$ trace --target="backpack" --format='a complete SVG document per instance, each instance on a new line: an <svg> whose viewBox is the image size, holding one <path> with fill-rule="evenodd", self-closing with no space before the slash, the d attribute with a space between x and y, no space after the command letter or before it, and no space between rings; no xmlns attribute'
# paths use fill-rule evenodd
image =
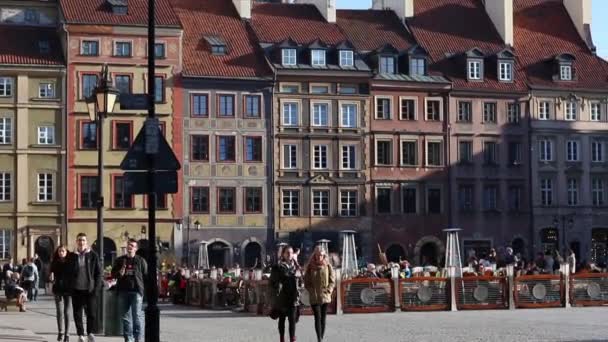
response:
<svg viewBox="0 0 608 342"><path fill-rule="evenodd" d="M34 273L33 267L30 265L26 265L28 266L25 266L22 272L23 273L22 276L24 278L29 278L33 277Z"/></svg>

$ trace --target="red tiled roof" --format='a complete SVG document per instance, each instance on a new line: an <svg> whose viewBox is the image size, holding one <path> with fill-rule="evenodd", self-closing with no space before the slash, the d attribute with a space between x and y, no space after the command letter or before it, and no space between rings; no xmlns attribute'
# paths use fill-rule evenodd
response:
<svg viewBox="0 0 608 342"><path fill-rule="evenodd" d="M327 44L335 44L347 40L336 24L327 22L314 5L304 4L257 3L253 6L251 23L255 30L260 42L273 43L278 43L286 40L290 38L298 44L308 44L318 39Z"/></svg>
<svg viewBox="0 0 608 342"><path fill-rule="evenodd" d="M514 7L514 39L520 61L526 71L531 85L570 89L575 88L595 88L608 89L608 69L605 61L593 54L579 34L561 0L515 0ZM556 82L552 81L553 65L549 62L558 54L567 53L573 55L576 59L574 64L577 80L570 82Z"/></svg>
<svg viewBox="0 0 608 342"><path fill-rule="evenodd" d="M409 49L416 43L411 35L403 25L398 17L393 11L385 10L337 10L337 23L340 28L347 36L350 42L352 42L358 50L365 51L372 51L380 48L387 44L390 44L397 49L401 51Z"/></svg>
<svg viewBox="0 0 608 342"><path fill-rule="evenodd" d="M257 44L255 38L230 1L222 0L171 0L171 3L181 22L184 30L183 45L184 54L183 59L183 71L186 76L208 76L249 78L267 76L271 73L261 53L257 51ZM220 38L226 43L228 51L227 55L221 56L213 55L204 36L215 36Z"/></svg>
<svg viewBox="0 0 608 342"><path fill-rule="evenodd" d="M474 48L478 48L487 56L492 56L499 52L507 47L496 30L494 25L485 10L484 6L480 0L416 0L414 8L415 12L414 18L408 19L408 24L416 40L430 55L434 63L430 68L442 72L453 81L454 89L459 89L506 92L526 92L528 88L525 82L525 75L516 62L515 69L515 82L498 82L496 75L496 66L487 65L490 58L486 58L485 71L485 77L483 82L469 82L466 78L466 66L458 56Z"/></svg>
<svg viewBox="0 0 608 342"><path fill-rule="evenodd" d="M60 0L61 9L65 18L68 23L101 24L111 25L134 26L147 26L148 14L148 0L128 0L128 13L124 15L113 14L111 8L107 0ZM168 0L155 0L155 7L156 25L168 27L179 27L179 21L171 7Z"/></svg>
<svg viewBox="0 0 608 342"><path fill-rule="evenodd" d="M50 28L5 26L0 26L0 35L5 43L0 45L0 64L21 65L30 65L59 66L64 65L64 61L61 46L55 29ZM39 42L46 41L50 44L48 53L44 53L40 51Z"/></svg>

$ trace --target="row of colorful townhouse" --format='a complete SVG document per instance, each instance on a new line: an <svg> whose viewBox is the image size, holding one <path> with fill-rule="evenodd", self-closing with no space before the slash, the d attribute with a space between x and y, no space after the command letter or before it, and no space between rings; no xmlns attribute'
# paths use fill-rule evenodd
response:
<svg viewBox="0 0 608 342"><path fill-rule="evenodd" d="M486 254L490 248L508 246L525 255L549 249L573 248L581 259L605 261L608 242L608 64L596 54L590 32L591 0L374 0L370 10L337 10L335 0L262 1L242 0L156 0L156 110L160 118L162 131L182 162L179 193L159 197L158 228L160 245L179 261L197 262L200 248L208 248L210 263L218 266L238 263L250 267L267 259L279 240L309 251L319 239L328 239L330 251L340 251L342 230L355 230L359 255L374 260L379 248L391 260L408 259L417 264L439 264L445 252L442 228L462 227L462 250ZM72 245L76 234L83 231L96 240L97 160L98 136L84 101L98 82L102 66L107 63L114 86L122 93L146 93L147 27L146 0L101 0L0 1L0 31L7 39L0 49L0 259L38 254L47 261L57 243ZM117 109L106 120L104 141L105 254L108 261L121 252L130 237L147 244L147 206L144 196L127 194L119 164L145 120L145 112Z"/></svg>

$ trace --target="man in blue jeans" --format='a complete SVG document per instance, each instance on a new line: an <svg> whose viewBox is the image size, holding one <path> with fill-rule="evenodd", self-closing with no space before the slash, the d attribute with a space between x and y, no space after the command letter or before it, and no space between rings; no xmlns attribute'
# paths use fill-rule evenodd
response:
<svg viewBox="0 0 608 342"><path fill-rule="evenodd" d="M127 254L116 259L112 269L112 275L117 280L118 300L119 310L123 324L123 335L126 342L140 342L143 334L143 313L142 308L143 304L144 284L144 280L147 273L147 265L146 260L136 254L138 247L137 241L133 239L129 239L127 243Z"/></svg>

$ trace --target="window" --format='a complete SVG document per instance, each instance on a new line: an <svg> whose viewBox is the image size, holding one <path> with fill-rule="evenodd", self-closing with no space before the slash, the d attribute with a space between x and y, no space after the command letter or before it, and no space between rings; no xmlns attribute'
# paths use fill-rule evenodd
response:
<svg viewBox="0 0 608 342"><path fill-rule="evenodd" d="M423 77L426 73L426 62L424 58L411 58L410 61L410 75L413 76L418 75Z"/></svg>
<svg viewBox="0 0 608 342"><path fill-rule="evenodd" d="M155 76L155 95L154 93L156 103L163 103L165 100L165 78L162 76Z"/></svg>
<svg viewBox="0 0 608 342"><path fill-rule="evenodd" d="M376 189L377 195L376 199L377 203L377 213L380 214L390 214L391 212L392 205L391 204L391 192L392 192L391 188L378 188Z"/></svg>
<svg viewBox="0 0 608 342"><path fill-rule="evenodd" d="M507 122L511 124L518 124L520 120L520 107L518 103L508 103L507 106Z"/></svg>
<svg viewBox="0 0 608 342"><path fill-rule="evenodd" d="M82 98L85 99L93 95L94 88L97 86L98 78L98 76L93 74L86 74L82 75Z"/></svg>
<svg viewBox="0 0 608 342"><path fill-rule="evenodd" d="M552 179L544 178L540 180L541 194L541 205L544 206L551 206L553 203L553 184Z"/></svg>
<svg viewBox="0 0 608 342"><path fill-rule="evenodd" d="M376 119L383 119L387 120L391 118L391 98L376 98Z"/></svg>
<svg viewBox="0 0 608 342"><path fill-rule="evenodd" d="M354 84L339 84L338 88L338 92L341 94L357 94L358 90L358 86Z"/></svg>
<svg viewBox="0 0 608 342"><path fill-rule="evenodd" d="M471 80L480 80L481 78L481 61L469 61L468 64L468 78Z"/></svg>
<svg viewBox="0 0 608 342"><path fill-rule="evenodd" d="M577 179L571 178L570 177L567 181L567 200L568 206L574 206L578 205L578 183Z"/></svg>
<svg viewBox="0 0 608 342"><path fill-rule="evenodd" d="M553 161L553 156L552 149L553 145L551 140L543 139L539 141L539 155L540 161L546 162L551 161Z"/></svg>
<svg viewBox="0 0 608 342"><path fill-rule="evenodd" d="M541 101L540 103L539 101L539 106L538 110L539 114L539 120L549 120L549 102L545 101Z"/></svg>
<svg viewBox="0 0 608 342"><path fill-rule="evenodd" d="M395 74L395 62L394 57L388 57L384 56L380 58L379 73L382 74Z"/></svg>
<svg viewBox="0 0 608 342"><path fill-rule="evenodd" d="M328 155L328 146L326 145L314 145L314 154L313 159L314 157L313 169L327 169L328 167L328 163L327 159Z"/></svg>
<svg viewBox="0 0 608 342"><path fill-rule="evenodd" d="M126 193L125 184L125 176L116 176L113 178L114 184L114 189L113 208L119 208L128 209L133 208L133 196Z"/></svg>
<svg viewBox="0 0 608 342"><path fill-rule="evenodd" d="M498 146L496 142L491 141L487 141L483 143L484 163L487 165L497 165L498 163Z"/></svg>
<svg viewBox="0 0 608 342"><path fill-rule="evenodd" d="M472 185L460 185L459 188L458 202L460 212L469 212L473 211L474 207L473 198L474 200L474 190Z"/></svg>
<svg viewBox="0 0 608 342"><path fill-rule="evenodd" d="M513 79L513 64L509 62L500 62L499 65L499 80L502 81L512 81Z"/></svg>
<svg viewBox="0 0 608 342"><path fill-rule="evenodd" d="M85 56L98 56L99 54L99 42L97 41L88 41L86 40L81 42L81 54Z"/></svg>
<svg viewBox="0 0 608 342"><path fill-rule="evenodd" d="M97 140L97 127L96 122L92 121L83 122L81 126L81 149L97 149L98 145Z"/></svg>
<svg viewBox="0 0 608 342"><path fill-rule="evenodd" d="M497 123L497 118L496 111L497 107L496 103L484 103L484 114L483 119L484 123Z"/></svg>
<svg viewBox="0 0 608 342"><path fill-rule="evenodd" d="M154 46L154 55L156 59L163 59L166 57L165 44L163 43L155 43Z"/></svg>
<svg viewBox="0 0 608 342"><path fill-rule="evenodd" d="M282 65L287 66L292 66L297 64L296 53L296 49L282 49Z"/></svg>
<svg viewBox="0 0 608 342"><path fill-rule="evenodd" d="M98 176L81 176L80 181L80 208L85 209L92 209L97 207L98 193Z"/></svg>
<svg viewBox="0 0 608 342"><path fill-rule="evenodd" d="M320 127L325 127L329 126L329 116L328 111L329 105L326 103L313 103L312 108L313 106L313 116L312 125L317 127L322 126Z"/></svg>
<svg viewBox="0 0 608 342"><path fill-rule="evenodd" d="M236 200L235 195L235 188L218 188L218 214L231 214L235 212L235 204Z"/></svg>
<svg viewBox="0 0 608 342"><path fill-rule="evenodd" d="M53 175L50 173L38 173L38 202L47 202L53 200Z"/></svg>
<svg viewBox="0 0 608 342"><path fill-rule="evenodd" d="M219 162L235 162L235 143L236 137L232 136L218 136L218 158L217 158Z"/></svg>
<svg viewBox="0 0 608 342"><path fill-rule="evenodd" d="M508 189L508 207L509 211L520 211L521 209L521 203L522 187L520 186L510 186Z"/></svg>
<svg viewBox="0 0 608 342"><path fill-rule="evenodd" d="M262 137L245 137L245 147L246 151L245 156L245 162L262 162Z"/></svg>
<svg viewBox="0 0 608 342"><path fill-rule="evenodd" d="M191 96L192 108L191 106L192 116L201 117L207 117L208 115L208 95L204 94L192 94Z"/></svg>
<svg viewBox="0 0 608 342"><path fill-rule="evenodd" d="M289 145L283 145L283 168L286 169L296 169L297 167L297 146L292 144L287 144Z"/></svg>
<svg viewBox="0 0 608 342"><path fill-rule="evenodd" d="M117 57L130 57L131 55L131 42L115 42L114 49L114 56Z"/></svg>
<svg viewBox="0 0 608 342"><path fill-rule="evenodd" d="M283 210L282 211L283 216L299 216L299 190L283 190L282 195Z"/></svg>
<svg viewBox="0 0 608 342"><path fill-rule="evenodd" d="M560 65L560 80L567 81L573 80L572 79L572 66L570 65Z"/></svg>
<svg viewBox="0 0 608 342"><path fill-rule="evenodd" d="M458 109L458 121L461 122L465 122L469 123L472 122L472 103L469 101L460 101L458 104L459 108Z"/></svg>
<svg viewBox="0 0 608 342"><path fill-rule="evenodd" d="M440 214L441 212L441 204L442 198L441 193L441 189L437 188L430 188L429 190L428 188L427 199L427 210L429 214Z"/></svg>
<svg viewBox="0 0 608 342"><path fill-rule="evenodd" d="M191 143L191 157L192 161L200 162L201 161L209 161L209 136L205 135L190 135Z"/></svg>
<svg viewBox="0 0 608 342"><path fill-rule="evenodd" d="M12 96L13 79L8 77L0 77L0 96L6 96L4 97Z"/></svg>
<svg viewBox="0 0 608 342"><path fill-rule="evenodd" d="M508 155L509 165L517 165L521 164L522 160L521 149L521 143L519 142L509 142L508 145Z"/></svg>
<svg viewBox="0 0 608 342"><path fill-rule="evenodd" d="M388 140L377 140L376 143L376 165L392 165L392 141Z"/></svg>
<svg viewBox="0 0 608 342"><path fill-rule="evenodd" d="M325 217L329 216L329 191L325 190L315 190L311 193L313 194L313 216Z"/></svg>
<svg viewBox="0 0 608 342"><path fill-rule="evenodd" d="M403 120L416 120L416 101L413 99L401 99L401 104L400 119Z"/></svg>
<svg viewBox="0 0 608 342"><path fill-rule="evenodd" d="M113 148L119 150L125 150L129 149L131 145L132 135L132 122L117 122L115 121L113 126L114 130L113 129L114 143Z"/></svg>
<svg viewBox="0 0 608 342"><path fill-rule="evenodd" d="M570 140L566 142L566 156L567 161L572 162L580 161L579 160L579 156L578 141Z"/></svg>
<svg viewBox="0 0 608 342"><path fill-rule="evenodd" d="M211 51L212 55L221 56L226 55L227 53L227 47L224 42L216 41L211 46Z"/></svg>
<svg viewBox="0 0 608 342"><path fill-rule="evenodd" d="M417 141L401 141L401 165L408 166L414 166L418 165L417 146Z"/></svg>
<svg viewBox="0 0 608 342"><path fill-rule="evenodd" d="M245 95L245 112L244 114L245 118L260 118L261 116L261 96L257 95Z"/></svg>
<svg viewBox="0 0 608 342"><path fill-rule="evenodd" d="M330 92L330 90L328 85L312 85L310 88L310 93L315 94L329 94Z"/></svg>
<svg viewBox="0 0 608 342"><path fill-rule="evenodd" d="M234 99L235 99L234 95L221 94L223 95L218 95L219 107L218 117L234 117Z"/></svg>
<svg viewBox="0 0 608 342"><path fill-rule="evenodd" d="M12 122L11 118L5 117L0 117L0 144L11 144L12 140Z"/></svg>
<svg viewBox="0 0 608 342"><path fill-rule="evenodd" d="M492 185L490 186L485 186L483 190L483 210L488 211L498 210L497 209L497 193L498 191L496 186Z"/></svg>
<svg viewBox="0 0 608 342"><path fill-rule="evenodd" d="M38 129L38 144L45 145L51 145L55 143L55 133L54 126L39 126Z"/></svg>
<svg viewBox="0 0 608 342"><path fill-rule="evenodd" d="M299 93L300 91L300 85L298 84L285 84L281 83L280 88L280 92L287 93Z"/></svg>
<svg viewBox="0 0 608 342"><path fill-rule="evenodd" d="M603 206L604 204L604 183L603 179L597 178L593 178L592 181L592 202L593 206Z"/></svg>
<svg viewBox="0 0 608 342"><path fill-rule="evenodd" d="M245 206L244 213L262 213L262 202L263 204L262 188L245 188Z"/></svg>
<svg viewBox="0 0 608 342"><path fill-rule="evenodd" d="M349 50L340 50L339 55L340 53L340 66L343 67L352 67L354 64L354 55L353 51Z"/></svg>
<svg viewBox="0 0 608 342"><path fill-rule="evenodd" d="M315 66L325 66L326 62L326 51L324 50L311 50L311 57L312 65Z"/></svg>
<svg viewBox="0 0 608 342"><path fill-rule="evenodd" d="M7 172L0 172L0 201L10 201L11 199L11 174Z"/></svg>
<svg viewBox="0 0 608 342"><path fill-rule="evenodd" d="M24 15L24 21L27 23L31 23L35 24L39 23L39 15L38 11L31 9L26 9Z"/></svg>
<svg viewBox="0 0 608 342"><path fill-rule="evenodd" d="M594 102L592 104L591 102L590 115L590 120L593 121L601 121L601 114L600 103Z"/></svg>
<svg viewBox="0 0 608 342"><path fill-rule="evenodd" d="M600 141L592 141L591 146L591 158L592 162L603 162L604 160L604 150L603 152L604 143Z"/></svg>
<svg viewBox="0 0 608 342"><path fill-rule="evenodd" d="M356 128L358 120L357 119L358 115L357 114L358 109L356 104L341 104L341 127L346 128Z"/></svg>
<svg viewBox="0 0 608 342"><path fill-rule="evenodd" d="M290 102L288 103L283 103L283 105L282 122L284 126L297 126L299 125L298 114L298 103L294 102Z"/></svg>
<svg viewBox="0 0 608 342"><path fill-rule="evenodd" d="M193 213L209 213L209 187L190 187L190 195L191 199L190 210Z"/></svg>
<svg viewBox="0 0 608 342"><path fill-rule="evenodd" d="M577 119L577 105L575 102L569 101L570 102L566 102L565 111L565 120L570 121L576 121Z"/></svg>
<svg viewBox="0 0 608 342"><path fill-rule="evenodd" d="M473 146L472 148L473 142L471 141L460 141L459 144L459 162L465 164L469 164L473 162Z"/></svg>
<svg viewBox="0 0 608 342"><path fill-rule="evenodd" d="M427 166L442 166L443 164L442 157L443 153L442 148L442 142L427 142Z"/></svg>
<svg viewBox="0 0 608 342"><path fill-rule="evenodd" d="M131 92L131 76L129 75L116 75L115 78L115 87L119 90L120 94L130 94Z"/></svg>
<svg viewBox="0 0 608 342"><path fill-rule="evenodd" d="M358 212L357 208L358 204L358 198L357 191L353 190L341 190L340 193L340 216L345 217L353 217L358 216Z"/></svg>
<svg viewBox="0 0 608 342"><path fill-rule="evenodd" d="M44 82L39 84L39 98L55 98L55 84L53 83Z"/></svg>
<svg viewBox="0 0 608 342"><path fill-rule="evenodd" d="M417 190L415 186L406 186L402 188L402 191L403 213L408 214L417 214Z"/></svg>
<svg viewBox="0 0 608 342"><path fill-rule="evenodd" d="M3 260L10 259L12 256L11 252L12 240L12 234L11 230L7 229L0 229L0 259L5 259Z"/></svg>
<svg viewBox="0 0 608 342"><path fill-rule="evenodd" d="M354 170L356 167L356 146L354 145L343 145L342 148L342 169L349 170Z"/></svg>
<svg viewBox="0 0 608 342"><path fill-rule="evenodd" d="M426 105L426 119L430 121L440 121L441 119L441 101L437 100L427 100Z"/></svg>

